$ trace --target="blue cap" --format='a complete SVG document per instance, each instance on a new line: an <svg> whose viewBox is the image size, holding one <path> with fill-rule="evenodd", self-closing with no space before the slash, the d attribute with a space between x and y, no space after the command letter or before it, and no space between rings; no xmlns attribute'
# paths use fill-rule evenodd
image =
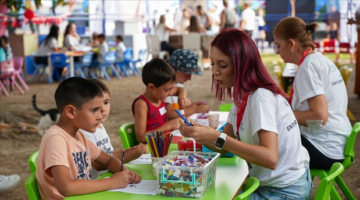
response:
<svg viewBox="0 0 360 200"><path fill-rule="evenodd" d="M175 50L170 58L166 60L172 67L174 70L179 71L185 73L197 75L203 75L197 63L198 63L198 58L195 54L195 53L190 50L184 49L177 49L179 50Z"/></svg>

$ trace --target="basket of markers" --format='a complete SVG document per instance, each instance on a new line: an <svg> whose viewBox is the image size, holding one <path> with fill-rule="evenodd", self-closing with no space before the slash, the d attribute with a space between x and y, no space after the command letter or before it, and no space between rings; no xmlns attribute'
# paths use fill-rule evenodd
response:
<svg viewBox="0 0 360 200"><path fill-rule="evenodd" d="M216 176L216 163L221 154L213 152L176 151L173 151L153 164L153 167L156 171L156 175L158 183L158 195L175 197L179 197L200 198L214 185Z"/></svg>

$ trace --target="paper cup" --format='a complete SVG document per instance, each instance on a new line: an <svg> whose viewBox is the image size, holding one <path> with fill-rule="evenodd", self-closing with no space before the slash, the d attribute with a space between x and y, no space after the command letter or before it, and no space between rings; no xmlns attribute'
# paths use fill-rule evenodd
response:
<svg viewBox="0 0 360 200"><path fill-rule="evenodd" d="M219 119L220 115L216 113L209 113L208 118L209 116L209 126L215 129L217 129L219 124Z"/></svg>

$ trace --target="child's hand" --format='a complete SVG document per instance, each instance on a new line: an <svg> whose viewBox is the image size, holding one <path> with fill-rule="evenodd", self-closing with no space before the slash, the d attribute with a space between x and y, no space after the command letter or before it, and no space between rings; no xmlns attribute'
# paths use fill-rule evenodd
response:
<svg viewBox="0 0 360 200"><path fill-rule="evenodd" d="M128 170L123 170L125 171L118 172L114 174L111 178L113 181L114 190L115 189L119 188L123 188L125 187L130 183L133 181L133 177L134 175Z"/></svg>
<svg viewBox="0 0 360 200"><path fill-rule="evenodd" d="M141 154L146 154L148 153L148 149L147 149L146 145L142 144L144 143L139 143L139 144L129 149L132 150L133 150L137 152L136 155L141 156Z"/></svg>
<svg viewBox="0 0 360 200"><path fill-rule="evenodd" d="M209 112L209 108L207 104L206 103L204 104L200 104L196 106L195 111L197 113L208 113Z"/></svg>
<svg viewBox="0 0 360 200"><path fill-rule="evenodd" d="M191 101L187 98L183 97L179 97L178 100L178 102L180 109L184 109L191 105Z"/></svg>
<svg viewBox="0 0 360 200"><path fill-rule="evenodd" d="M168 122L169 130L175 130L179 129L180 125L179 120L181 120L181 118L176 118L174 119L173 119L169 121Z"/></svg>
<svg viewBox="0 0 360 200"><path fill-rule="evenodd" d="M142 178L140 175L133 171L130 171L131 179L131 183L137 183L141 182Z"/></svg>
<svg viewBox="0 0 360 200"><path fill-rule="evenodd" d="M148 152L148 148L146 147L147 146L142 143L140 143L137 148L140 150L141 154L146 154L150 153Z"/></svg>

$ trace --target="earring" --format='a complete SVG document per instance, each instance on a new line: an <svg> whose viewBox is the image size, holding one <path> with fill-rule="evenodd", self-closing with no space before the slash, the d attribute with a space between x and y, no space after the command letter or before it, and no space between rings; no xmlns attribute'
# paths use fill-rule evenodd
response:
<svg viewBox="0 0 360 200"><path fill-rule="evenodd" d="M292 54L294 51L292 48L291 50Z"/></svg>

